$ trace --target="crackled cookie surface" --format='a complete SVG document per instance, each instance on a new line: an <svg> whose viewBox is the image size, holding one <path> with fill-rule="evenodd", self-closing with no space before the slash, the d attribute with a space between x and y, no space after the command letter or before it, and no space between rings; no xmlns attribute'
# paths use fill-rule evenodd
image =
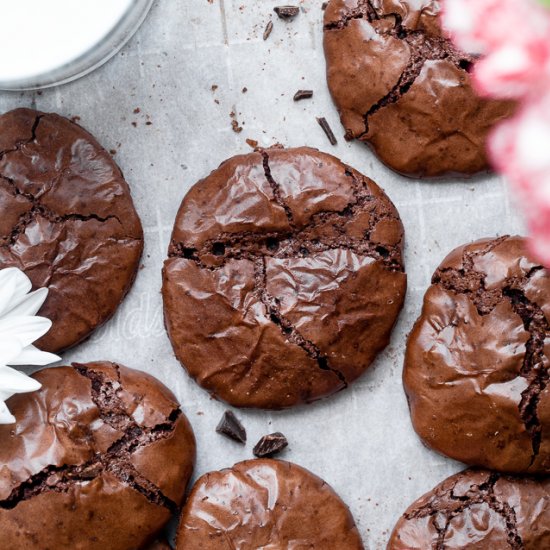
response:
<svg viewBox="0 0 550 550"><path fill-rule="evenodd" d="M402 258L403 228L396 209L375 183L331 156L308 148L292 149L271 149L230 159L191 189L179 209L163 274L163 296L167 329L178 359L203 387L234 406L280 408L316 400L344 388L364 371L387 344L405 295L406 283Z"/></svg>
<svg viewBox="0 0 550 550"><path fill-rule="evenodd" d="M148 546L179 506L194 465L195 443L192 430L171 391L147 374L110 363L101 362L42 370L33 376L42 384L42 389L33 394L13 396L8 403L17 420L16 426L0 426L0 547L10 549L73 550L136 550Z"/></svg>
<svg viewBox="0 0 550 550"><path fill-rule="evenodd" d="M177 537L177 550L248 550L264 548L268 549L364 550L361 538L347 506L325 482L305 469L287 462L268 459L261 459L242 462L229 469L206 474L197 481L183 510Z"/></svg>
<svg viewBox="0 0 550 550"><path fill-rule="evenodd" d="M43 350L55 352L68 348L89 336L92 331L111 317L133 282L143 247L142 228L131 198L129 189L120 171L108 153L84 130L61 116L24 109L19 109L0 116L0 268L17 267L26 273L35 287L49 287L49 295L39 314L53 320L53 328L36 344Z"/></svg>
<svg viewBox="0 0 550 550"><path fill-rule="evenodd" d="M399 520L392 535L386 550L444 550L459 549L492 550L539 550L550 548L550 481L546 479L507 476L482 470L468 470L449 478L411 505Z"/></svg>
<svg viewBox="0 0 550 550"><path fill-rule="evenodd" d="M489 169L485 151L485 142L488 131L496 122L512 114L512 104L479 99L473 89L469 72L475 60L473 56L457 51L443 35L438 21L440 1L432 0L331 0L325 10L324 37L328 84L348 139L359 139L370 144L382 161L392 168L406 175L431 177L457 173L469 175Z"/></svg>
<svg viewBox="0 0 550 550"><path fill-rule="evenodd" d="M487 467L498 471L550 473L550 376L548 371L550 354L550 273L529 256L524 239L517 237L502 237L495 239L486 239L455 249L434 273L432 284L425 296L422 312L409 337L405 360L404 383L410 406L414 427L424 442L439 452L468 464Z"/></svg>

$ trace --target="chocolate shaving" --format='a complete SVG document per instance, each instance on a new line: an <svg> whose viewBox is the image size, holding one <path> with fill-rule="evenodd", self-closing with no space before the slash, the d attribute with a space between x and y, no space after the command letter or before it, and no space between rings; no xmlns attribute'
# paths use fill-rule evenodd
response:
<svg viewBox="0 0 550 550"><path fill-rule="evenodd" d="M325 118L323 117L319 117L318 116L317 121L323 130L329 141L333 146L337 144L337 140L329 124Z"/></svg>
<svg viewBox="0 0 550 550"><path fill-rule="evenodd" d="M264 41L268 39L268 38L271 34L273 29L273 22L271 21L269 21L266 26L263 35L263 39Z"/></svg>
<svg viewBox="0 0 550 550"><path fill-rule="evenodd" d="M308 99L312 97L313 95L313 91L311 90L298 90L295 94L293 98L294 101L299 101L303 99Z"/></svg>

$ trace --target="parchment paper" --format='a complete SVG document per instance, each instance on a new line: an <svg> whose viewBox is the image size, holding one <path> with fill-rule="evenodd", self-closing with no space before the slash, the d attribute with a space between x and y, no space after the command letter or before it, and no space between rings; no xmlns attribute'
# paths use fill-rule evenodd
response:
<svg viewBox="0 0 550 550"><path fill-rule="evenodd" d="M496 176L467 181L423 183L400 177L384 167L363 144L344 142L343 131L325 85L321 0L302 0L302 11L292 23L279 20L271 9L282 2L271 0L158 0L140 31L112 61L89 76L70 85L37 93L0 93L1 112L23 105L76 117L108 149L116 150L115 158L126 175L145 228L146 241L143 265L131 292L113 319L87 342L64 355L64 361L113 360L154 374L176 393L196 432L199 456L194 477L252 456L251 447L264 434L279 430L286 434L291 445L280 457L298 463L326 479L350 506L368 549L383 549L396 520L412 501L463 466L425 449L413 432L401 383L404 340L420 310L422 298L434 269L453 247L480 237L522 232L521 220L501 180ZM191 381L175 359L162 323L161 271L176 211L186 191L227 157L251 150L247 138L266 146L276 142L289 146L310 145L335 154L382 185L398 208L406 229L406 265L409 278L408 296L391 344L367 374L345 391L320 403L285 412L236 411L248 430L249 443L245 449L215 433L215 426L226 408ZM340 142L332 148L314 117L326 116ZM294 103L291 96L300 88L314 89L314 99ZM265 42L261 36L269 19L275 24L271 35ZM232 130L230 112L244 129L240 134Z"/></svg>

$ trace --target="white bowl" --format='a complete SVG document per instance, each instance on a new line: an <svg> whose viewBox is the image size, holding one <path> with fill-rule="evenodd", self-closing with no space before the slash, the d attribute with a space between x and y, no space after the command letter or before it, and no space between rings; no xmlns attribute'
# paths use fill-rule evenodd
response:
<svg viewBox="0 0 550 550"><path fill-rule="evenodd" d="M145 18L154 0L15 0L2 7L0 21L0 51L5 52L0 58L0 90L24 90L44 88L69 82L85 75L102 65L120 50L137 30Z"/></svg>

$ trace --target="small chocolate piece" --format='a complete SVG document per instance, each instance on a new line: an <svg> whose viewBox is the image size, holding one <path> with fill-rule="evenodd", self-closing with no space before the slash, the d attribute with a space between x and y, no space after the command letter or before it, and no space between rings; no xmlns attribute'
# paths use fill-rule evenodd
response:
<svg viewBox="0 0 550 550"><path fill-rule="evenodd" d="M550 482L549 478L518 477L503 475L485 470L467 470L450 477L413 503L398 521L392 534L386 550L466 549L485 550L539 550L550 548L550 511L548 504L550 497Z"/></svg>
<svg viewBox="0 0 550 550"><path fill-rule="evenodd" d="M268 457L278 453L288 446L288 442L285 436L280 432L276 432L271 434L263 436L255 446L252 453L257 457L260 458Z"/></svg>
<svg viewBox="0 0 550 550"><path fill-rule="evenodd" d="M337 140L329 124L325 118L323 117L319 117L318 116L317 121L325 133L329 141L333 146L337 144Z"/></svg>
<svg viewBox="0 0 550 550"><path fill-rule="evenodd" d="M344 550L364 550L361 538L352 516L347 506L327 483L302 467L281 460L255 459L236 464L232 468L207 473L196 482L183 509L177 536L176 550L202 549L207 550L287 549Z"/></svg>
<svg viewBox="0 0 550 550"><path fill-rule="evenodd" d="M224 414L217 427L216 432L226 436L240 443L245 444L247 439L246 431L243 425L237 418L233 412L228 410Z"/></svg>
<svg viewBox="0 0 550 550"><path fill-rule="evenodd" d="M313 91L311 90L298 90L293 97L294 101L299 101L303 99L307 99L312 97L313 95Z"/></svg>
<svg viewBox="0 0 550 550"><path fill-rule="evenodd" d="M263 35L263 39L264 41L268 39L268 38L271 34L273 29L273 22L270 20L267 24L264 31Z"/></svg>
<svg viewBox="0 0 550 550"><path fill-rule="evenodd" d="M289 20L295 18L299 13L299 8L296 6L291 6L287 5L285 6L279 6L274 8L274 11L280 19Z"/></svg>

